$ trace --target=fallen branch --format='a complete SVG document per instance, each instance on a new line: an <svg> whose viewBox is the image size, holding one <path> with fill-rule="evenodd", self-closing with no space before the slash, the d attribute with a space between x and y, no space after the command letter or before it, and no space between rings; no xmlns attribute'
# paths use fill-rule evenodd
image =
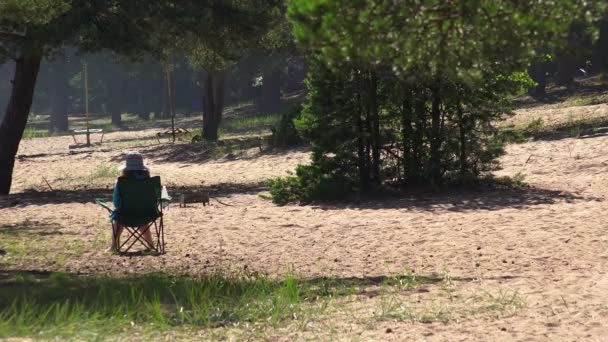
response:
<svg viewBox="0 0 608 342"><path fill-rule="evenodd" d="M54 191L50 184L44 176L42 176L43 179L47 185L51 192L53 192Z"/></svg>

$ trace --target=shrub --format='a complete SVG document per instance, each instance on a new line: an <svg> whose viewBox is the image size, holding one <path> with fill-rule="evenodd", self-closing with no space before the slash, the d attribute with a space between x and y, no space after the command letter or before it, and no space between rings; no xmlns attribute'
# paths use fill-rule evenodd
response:
<svg viewBox="0 0 608 342"><path fill-rule="evenodd" d="M297 130L295 126L294 121L300 117L301 110L302 110L301 106L295 106L292 110L285 112L281 115L280 121L273 127L271 129L272 132L271 143L274 146L279 146L283 147L288 146L293 146L301 144L303 141Z"/></svg>
<svg viewBox="0 0 608 342"><path fill-rule="evenodd" d="M299 165L296 169L296 175L283 178L279 178L269 181L268 185L273 203L281 205L296 202L309 202L315 200L335 200L343 198L352 193L356 190L355 185L351 178L332 169L324 166L323 162L310 165Z"/></svg>

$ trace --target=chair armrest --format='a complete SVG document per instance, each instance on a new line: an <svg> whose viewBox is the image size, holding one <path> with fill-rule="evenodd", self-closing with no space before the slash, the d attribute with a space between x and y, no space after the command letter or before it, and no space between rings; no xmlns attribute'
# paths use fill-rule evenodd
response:
<svg viewBox="0 0 608 342"><path fill-rule="evenodd" d="M108 212L112 213L114 209L108 205L108 204L105 200L99 199L95 199L95 203L96 203L101 206L105 209L109 211Z"/></svg>

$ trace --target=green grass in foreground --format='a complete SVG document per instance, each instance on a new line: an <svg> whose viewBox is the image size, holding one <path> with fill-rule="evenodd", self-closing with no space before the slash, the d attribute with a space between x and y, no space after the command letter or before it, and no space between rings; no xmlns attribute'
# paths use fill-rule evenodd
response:
<svg viewBox="0 0 608 342"><path fill-rule="evenodd" d="M269 331L299 330L336 339L334 325L346 318L370 327L381 321L405 321L425 323L460 321L475 316L501 318L513 316L526 307L526 300L516 290L502 289L484 289L470 296L453 296L455 286L448 272L428 277L412 273L383 277L297 279L289 275L279 280L256 274L228 274L219 273L197 276L175 276L163 274L132 275L124 277L88 276L60 273L0 272L0 339L10 337L27 337L42 339L94 340L115 339L148 339L154 336L191 338L205 336L209 338L228 339L232 334L263 339ZM434 286L432 291L426 290L413 297L416 288ZM362 293L378 294L369 296Z"/></svg>
<svg viewBox="0 0 608 342"><path fill-rule="evenodd" d="M310 290L291 276L279 281L260 276L239 275L231 276L216 274L198 277L177 277L159 274L119 278L70 276L58 272L38 278L24 273L17 273L8 279L0 280L0 338L25 336L79 338L92 339L119 333L123 330L138 326L148 330L164 331L183 326L193 326L209 328L233 325L240 323L275 325L284 320L300 316L304 308L303 303L310 300L306 293Z"/></svg>

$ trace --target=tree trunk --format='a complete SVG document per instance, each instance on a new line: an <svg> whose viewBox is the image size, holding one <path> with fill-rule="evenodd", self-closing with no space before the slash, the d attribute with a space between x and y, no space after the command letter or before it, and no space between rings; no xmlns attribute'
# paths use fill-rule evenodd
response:
<svg viewBox="0 0 608 342"><path fill-rule="evenodd" d="M370 86L369 90L371 111L372 129L372 180L377 185L381 184L380 171L380 147L381 143L380 138L380 122L379 113L377 76L375 71L370 71Z"/></svg>
<svg viewBox="0 0 608 342"><path fill-rule="evenodd" d="M116 72L111 75L109 75L111 80L109 83L110 84L109 91L108 108L111 114L111 119L112 125L119 127L122 125L122 113L124 101L125 81L122 76L122 72L117 70Z"/></svg>
<svg viewBox="0 0 608 342"><path fill-rule="evenodd" d="M209 70L204 77L203 102L203 138L207 141L214 142L218 140L218 131L222 116L224 106L225 84L225 70Z"/></svg>
<svg viewBox="0 0 608 342"><path fill-rule="evenodd" d="M430 148L430 154L429 167L431 184L435 185L440 182L441 174L441 161L440 150L442 138L441 135L441 102L439 84L439 80L434 86L431 113L431 125Z"/></svg>
<svg viewBox="0 0 608 342"><path fill-rule="evenodd" d="M369 178L369 171L373 169L371 154L372 156L372 125L370 100L368 96L365 96L365 119L364 123L365 131L365 142L364 146L365 166L365 171L366 169L368 180ZM367 94L366 95L369 95L369 90L367 89L367 85L365 85L364 88ZM368 79L365 75L364 81L367 83Z"/></svg>
<svg viewBox="0 0 608 342"><path fill-rule="evenodd" d="M281 85L280 70L276 68L265 68L263 72L262 97L262 107L265 112L269 114L279 112L281 108Z"/></svg>
<svg viewBox="0 0 608 342"><path fill-rule="evenodd" d="M467 173L467 159L466 138L467 128L466 126L464 114L461 106L459 106L457 110L458 120L459 137L460 157L460 167L461 177L465 177Z"/></svg>
<svg viewBox="0 0 608 342"><path fill-rule="evenodd" d="M0 195L7 195L10 191L12 180L12 176L16 154L26 126L31 107L38 74L42 57L41 53L32 55L21 56L16 62L14 77L11 95L2 124L0 126Z"/></svg>
<svg viewBox="0 0 608 342"><path fill-rule="evenodd" d="M412 120L412 93L408 86L404 84L403 89L404 94L401 111L401 122L403 151L404 179L407 181L411 181L413 177L414 165L414 160L412 150L413 127Z"/></svg>
<svg viewBox="0 0 608 342"><path fill-rule="evenodd" d="M557 76L556 83L559 85L568 86L568 87L574 84L574 79L576 71L577 71L576 60L573 56L566 54L558 58L557 67Z"/></svg>
<svg viewBox="0 0 608 342"><path fill-rule="evenodd" d="M363 107L360 82L358 82L358 77L356 74L354 77L357 83L357 89L356 102L357 106L354 112L355 120L357 127L357 161L359 172L359 180L361 191L368 191L370 186L369 170L366 165L365 136L363 118L362 119L363 111Z"/></svg>
<svg viewBox="0 0 608 342"><path fill-rule="evenodd" d="M412 114L414 118L415 126L412 133L412 168L410 176L416 185L421 182L422 176L422 171L423 163L422 158L426 155L425 148L424 136L427 129L427 97L426 88L419 87L414 89L413 104L413 110Z"/></svg>
<svg viewBox="0 0 608 342"><path fill-rule="evenodd" d="M68 130L69 89L69 81L67 56L59 56L54 62L52 66L51 77L52 77L51 102L51 110L49 130L50 133L57 132L64 132Z"/></svg>
<svg viewBox="0 0 608 342"><path fill-rule="evenodd" d="M608 18L604 18L598 22L599 30L599 38L595 45L593 49L593 71L600 72L608 72Z"/></svg>
<svg viewBox="0 0 608 342"><path fill-rule="evenodd" d="M529 89L528 91L530 96L537 97L542 97L546 95L547 73L547 62L541 62L535 63L529 68L528 72L530 76L538 85Z"/></svg>
<svg viewBox="0 0 608 342"><path fill-rule="evenodd" d="M138 93L138 111L137 113L140 118L144 120L150 120L152 109L151 103L153 100L152 94L154 81L153 76L153 70L150 64L147 61L142 67L142 71L139 75L136 83L138 88L137 95Z"/></svg>
<svg viewBox="0 0 608 342"><path fill-rule="evenodd" d="M155 79L153 83L154 88L151 93L154 94L154 119L159 120L163 118L163 112L165 107L166 95L166 84L164 68L161 66L160 71L157 67L154 73L161 76ZM160 79L160 83L158 82Z"/></svg>

